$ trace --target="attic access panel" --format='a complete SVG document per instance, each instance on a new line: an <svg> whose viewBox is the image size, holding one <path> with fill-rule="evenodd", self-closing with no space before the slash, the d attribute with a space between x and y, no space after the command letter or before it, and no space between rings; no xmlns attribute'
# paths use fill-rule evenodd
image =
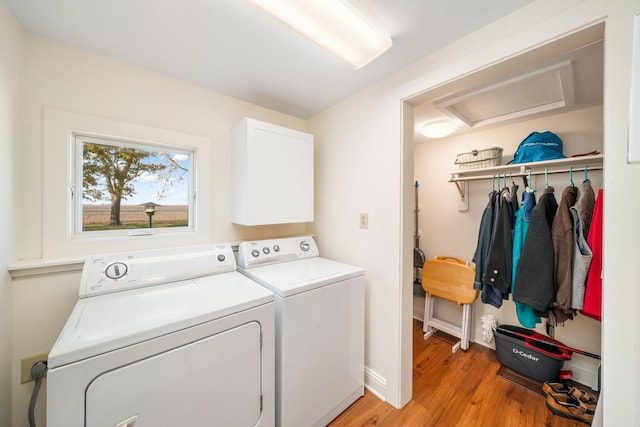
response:
<svg viewBox="0 0 640 427"><path fill-rule="evenodd" d="M471 127L476 127L515 118L548 111L564 107L569 107L575 105L575 92L573 63L571 59L524 75L458 94L441 100L435 103L436 108L450 116L456 117Z"/></svg>

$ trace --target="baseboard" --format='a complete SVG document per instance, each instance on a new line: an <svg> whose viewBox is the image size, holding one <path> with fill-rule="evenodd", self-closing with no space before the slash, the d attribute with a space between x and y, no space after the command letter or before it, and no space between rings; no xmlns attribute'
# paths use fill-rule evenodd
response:
<svg viewBox="0 0 640 427"><path fill-rule="evenodd" d="M475 328L472 333L473 338L472 340L473 342L495 350L495 339L494 341L493 339L491 343L487 343L483 340L483 336L482 331L483 330Z"/></svg>
<svg viewBox="0 0 640 427"><path fill-rule="evenodd" d="M368 390L379 398L383 401L386 401L386 379L377 373L366 367L364 368L365 375L365 386Z"/></svg>
<svg viewBox="0 0 640 427"><path fill-rule="evenodd" d="M592 366L587 367L579 365L576 360L572 360L565 361L562 370L572 370L572 379L579 383L590 387L594 390L599 391L598 375L597 371L599 364L596 360L590 361Z"/></svg>

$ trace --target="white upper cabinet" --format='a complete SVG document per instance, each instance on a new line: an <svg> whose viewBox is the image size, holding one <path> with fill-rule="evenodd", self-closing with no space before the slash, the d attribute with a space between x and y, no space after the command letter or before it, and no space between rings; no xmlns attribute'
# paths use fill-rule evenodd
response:
<svg viewBox="0 0 640 427"><path fill-rule="evenodd" d="M313 135L245 117L234 129L232 145L232 186L233 192L232 223L244 225L259 225L310 222L314 220L314 182Z"/></svg>

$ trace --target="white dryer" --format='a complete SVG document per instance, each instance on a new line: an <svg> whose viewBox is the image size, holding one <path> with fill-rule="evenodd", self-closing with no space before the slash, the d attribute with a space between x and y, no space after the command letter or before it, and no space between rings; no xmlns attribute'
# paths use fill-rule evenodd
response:
<svg viewBox="0 0 640 427"><path fill-rule="evenodd" d="M276 425L286 427L325 426L364 393L364 269L320 257L316 243L311 236L295 238L242 242L238 249L238 270L275 293L276 307Z"/></svg>
<svg viewBox="0 0 640 427"><path fill-rule="evenodd" d="M48 357L47 402L47 426L52 427L74 427L251 426L265 427L274 425L275 386L274 381L274 295L236 271L236 262L230 245L222 244L98 256L87 259L82 274L79 299Z"/></svg>

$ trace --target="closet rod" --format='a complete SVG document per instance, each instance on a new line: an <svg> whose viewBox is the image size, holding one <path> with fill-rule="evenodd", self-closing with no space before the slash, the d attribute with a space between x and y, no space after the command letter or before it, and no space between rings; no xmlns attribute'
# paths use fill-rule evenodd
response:
<svg viewBox="0 0 640 427"><path fill-rule="evenodd" d="M516 177L527 176L529 173L529 168L523 172L519 171L510 173L505 171L499 174L484 175L472 176L453 176L447 181L453 183L457 182L466 181L482 180L491 179L498 176L498 175L502 176L506 175L510 177ZM548 170L547 173L549 174L562 173L567 173L570 171L570 167L565 169ZM604 166L600 165L595 165L591 166L587 166L587 170L602 170ZM531 170L531 175L544 175L546 170L537 170L535 171ZM574 169L574 171L584 169L580 168L578 169ZM465 174L462 171L461 174Z"/></svg>

